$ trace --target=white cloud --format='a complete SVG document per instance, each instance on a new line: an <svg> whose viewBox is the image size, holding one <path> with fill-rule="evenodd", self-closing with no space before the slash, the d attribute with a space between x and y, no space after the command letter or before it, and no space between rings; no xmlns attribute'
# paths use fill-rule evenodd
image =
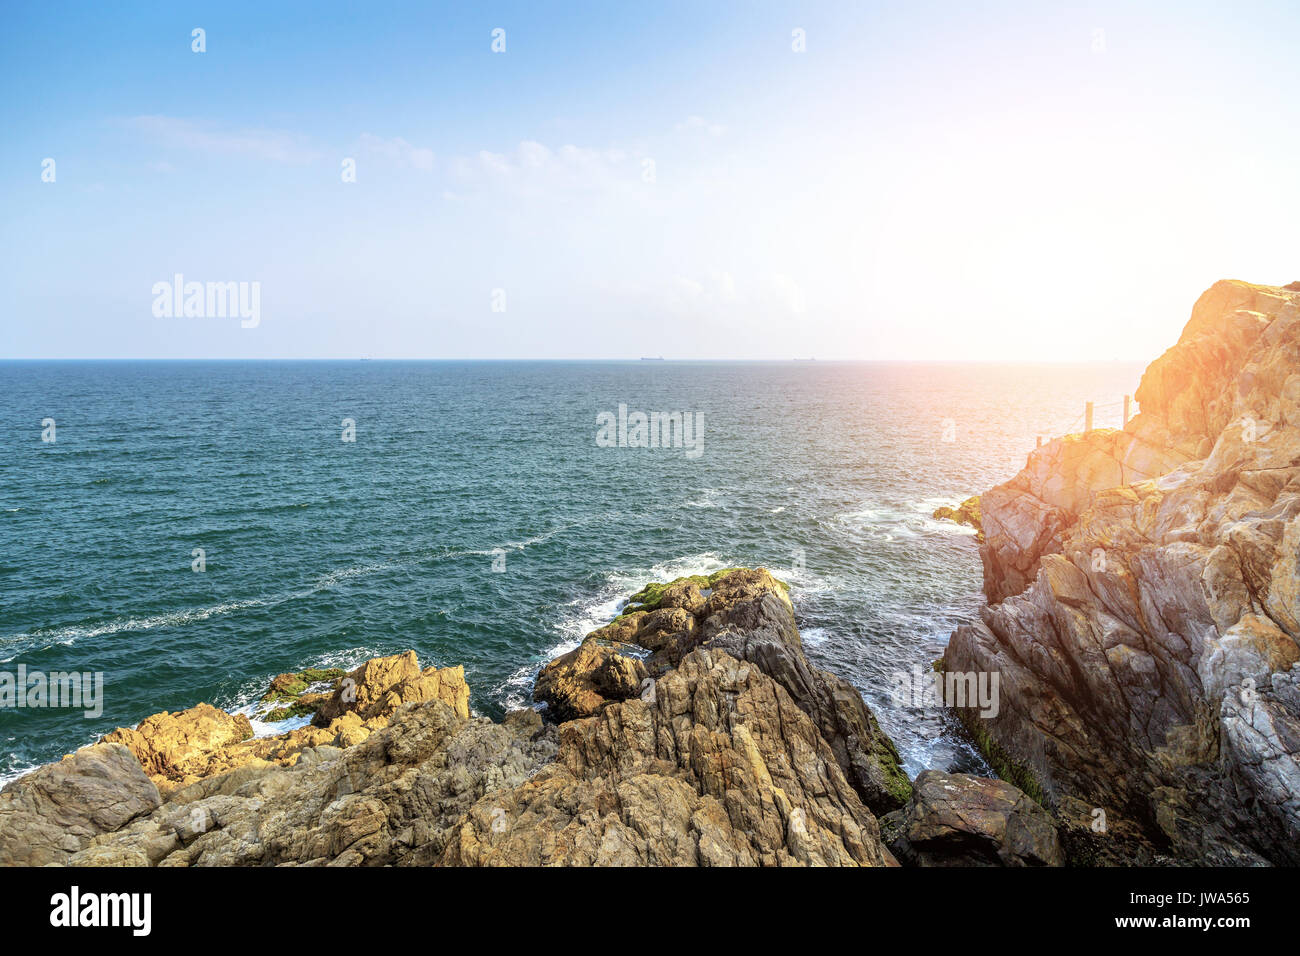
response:
<svg viewBox="0 0 1300 956"><path fill-rule="evenodd" d="M719 124L710 122L697 115L691 115L685 120L676 124L675 130L679 132L688 131L705 131L714 136L721 136L725 131L725 127Z"/></svg>
<svg viewBox="0 0 1300 956"><path fill-rule="evenodd" d="M465 187L495 187L533 196L560 195L573 192L614 191L630 189L642 183L640 162L625 150L615 148L599 149L567 144L554 149L534 140L523 140L509 154L482 150L472 156L454 157L449 164L449 171Z"/></svg>
<svg viewBox="0 0 1300 956"><path fill-rule="evenodd" d="M385 139L366 132L361 135L359 142L359 149L370 154L380 156L389 161L400 165L425 171L433 171L435 155L432 149L416 147L401 137Z"/></svg>

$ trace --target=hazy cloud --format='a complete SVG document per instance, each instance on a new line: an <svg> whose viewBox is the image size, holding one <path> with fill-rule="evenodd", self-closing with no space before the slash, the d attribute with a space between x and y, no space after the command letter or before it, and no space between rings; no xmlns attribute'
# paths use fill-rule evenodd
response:
<svg viewBox="0 0 1300 956"><path fill-rule="evenodd" d="M393 163L425 171L433 171L435 155L432 149L416 147L400 136L387 139L366 132L361 135L359 142L360 149L365 152L380 156Z"/></svg>
<svg viewBox="0 0 1300 956"><path fill-rule="evenodd" d="M713 136L721 136L725 131L725 127L719 124L710 122L697 115L693 115L675 125L675 130L679 132L688 131L704 131Z"/></svg>
<svg viewBox="0 0 1300 956"><path fill-rule="evenodd" d="M302 136L280 130L256 129L227 129L213 123L159 115L143 115L128 118L120 123L127 128L138 132L154 143L164 147L209 153L240 154L281 163L302 164L311 162L320 155L318 151L308 147Z"/></svg>

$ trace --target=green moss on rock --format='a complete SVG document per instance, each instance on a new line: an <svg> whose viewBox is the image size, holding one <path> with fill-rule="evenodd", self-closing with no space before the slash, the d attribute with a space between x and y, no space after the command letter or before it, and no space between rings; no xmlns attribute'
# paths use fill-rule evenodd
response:
<svg viewBox="0 0 1300 956"><path fill-rule="evenodd" d="M302 671L280 674L273 679L268 690L260 700L267 703L276 703L281 705L270 710L263 719L269 722L277 722L291 718L313 714L328 696L324 694L313 694L303 697L310 687L331 681L336 682L347 674L342 668L308 668Z"/></svg>
<svg viewBox="0 0 1300 956"><path fill-rule="evenodd" d="M729 567L704 575L692 575L680 577L668 582L651 582L629 598L627 603L618 616L621 617L641 611L652 611L659 607L666 593L669 589L687 582L692 583L701 590L714 588L724 578L733 573L750 569L739 567ZM773 576L773 580L783 588L788 596L790 588L788 584Z"/></svg>
<svg viewBox="0 0 1300 956"><path fill-rule="evenodd" d="M291 704L273 709L265 715L264 720L268 722L278 722L294 718L313 714L318 707L319 703L298 701Z"/></svg>
<svg viewBox="0 0 1300 956"><path fill-rule="evenodd" d="M1012 758L998 743L989 732L983 721L972 710L958 709L959 718L972 740L999 777L1019 788L1037 803L1050 811L1043 788L1033 773L1028 767Z"/></svg>

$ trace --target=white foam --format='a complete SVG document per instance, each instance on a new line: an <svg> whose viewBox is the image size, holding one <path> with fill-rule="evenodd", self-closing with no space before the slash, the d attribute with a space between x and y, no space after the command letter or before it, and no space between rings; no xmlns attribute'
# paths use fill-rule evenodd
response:
<svg viewBox="0 0 1300 956"><path fill-rule="evenodd" d="M954 498L947 497L923 499L895 507L875 505L837 514L834 518L834 524L883 541L892 542L902 538L914 539L934 534L972 536L977 533L976 528L951 521L932 518L933 511L941 506L952 506Z"/></svg>
<svg viewBox="0 0 1300 956"><path fill-rule="evenodd" d="M714 508L718 506L717 496L721 493L719 489L701 489L699 498L685 501L684 506L697 508L708 509Z"/></svg>
<svg viewBox="0 0 1300 956"><path fill-rule="evenodd" d="M249 681L236 694L229 712L246 715L257 737L273 736L306 726L311 720L310 715L272 722L263 719L268 712L282 705L278 702L266 702L261 699L275 674ZM300 669L323 669L336 668L350 672L366 661L382 655L382 651L377 648L362 646L323 653ZM311 686L313 691L324 689L326 683Z"/></svg>
<svg viewBox="0 0 1300 956"><path fill-rule="evenodd" d="M389 563L338 569L320 575L311 587L268 598L255 598L228 602L208 607L184 609L145 617L129 617L85 625L76 625L51 629L41 629L0 639L0 646L29 643L9 657L0 658L0 663L7 663L26 651L46 648L61 644L70 645L80 640L129 631L145 631L163 627L179 626L256 607L275 607L288 601L304 598L333 588L344 581L398 567Z"/></svg>
<svg viewBox="0 0 1300 956"><path fill-rule="evenodd" d="M800 636L805 647L817 647L826 643L830 636L828 629L819 627L814 627L801 630Z"/></svg>
<svg viewBox="0 0 1300 956"><path fill-rule="evenodd" d="M143 631L160 627L181 625L203 620L251 607L265 605L266 601L258 599L226 603L206 608L196 608L140 618L118 619L91 625L79 625L15 635L4 639L5 645L27 641L45 641L39 646L43 649L58 644L69 645L80 639L114 634L123 631ZM15 655L0 659L0 663L6 663L14 659Z"/></svg>
<svg viewBox="0 0 1300 956"><path fill-rule="evenodd" d="M577 648L588 634L612 621L630 597L651 582L666 582L680 577L707 574L728 566L717 552L705 552L672 559L644 568L606 573L605 582L596 593L575 599L562 606L560 615L553 626L558 638L554 644L537 657L518 668L494 690L493 694L507 710L528 706L537 673L548 662Z"/></svg>

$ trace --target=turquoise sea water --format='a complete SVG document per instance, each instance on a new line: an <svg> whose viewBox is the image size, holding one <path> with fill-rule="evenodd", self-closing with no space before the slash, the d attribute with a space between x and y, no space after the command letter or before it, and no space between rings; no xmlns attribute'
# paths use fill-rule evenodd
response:
<svg viewBox="0 0 1300 956"><path fill-rule="evenodd" d="M812 659L854 682L902 749L908 771L979 765L937 712L895 707L892 675L938 658L954 625L973 617L979 604L980 564L971 531L929 518L930 512L1014 475L1038 434L1063 433L1081 416L1085 400L1114 403L1137 386L1141 367L1129 364L1019 366L844 363L356 362L3 362L0 368L0 670L104 672L104 714L87 720L80 711L0 709L0 778L12 776L158 711L207 701L227 709L250 708L274 674L311 665L351 666L369 657L414 648L424 663L465 665L476 711L494 716L529 703L536 668L609 619L643 582L733 565L764 565L793 584L797 616ZM640 411L691 411L704 416L702 455L689 458L685 449L598 448L596 417L621 405ZM42 442L42 420L55 419L55 442ZM1119 425L1117 410L1102 410L1097 426ZM344 418L355 420L355 442L342 442ZM196 547L206 553L206 571L191 570Z"/></svg>

